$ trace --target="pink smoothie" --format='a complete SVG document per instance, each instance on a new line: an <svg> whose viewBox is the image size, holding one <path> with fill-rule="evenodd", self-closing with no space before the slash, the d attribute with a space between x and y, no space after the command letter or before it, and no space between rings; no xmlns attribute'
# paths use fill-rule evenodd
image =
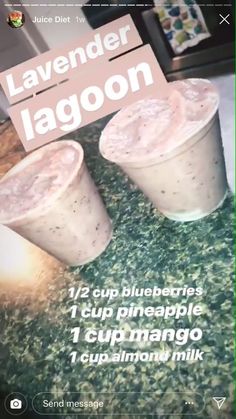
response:
<svg viewBox="0 0 236 419"><path fill-rule="evenodd" d="M86 263L98 256L106 247L111 238L111 223L96 187L90 176L83 160L84 156L82 147L74 141L67 140L55 142L41 148L29 155L8 172L0 181L0 223L7 226L69 265L77 265Z"/></svg>
<svg viewBox="0 0 236 419"><path fill-rule="evenodd" d="M107 159L118 164L142 190L159 210L171 219L182 221L188 221L200 218L212 211L223 201L227 186L218 115L219 96L215 88L207 79L190 79L171 82L172 90L168 99L158 99L152 96L139 101L118 112L109 122L102 133L100 140L100 152Z"/></svg>

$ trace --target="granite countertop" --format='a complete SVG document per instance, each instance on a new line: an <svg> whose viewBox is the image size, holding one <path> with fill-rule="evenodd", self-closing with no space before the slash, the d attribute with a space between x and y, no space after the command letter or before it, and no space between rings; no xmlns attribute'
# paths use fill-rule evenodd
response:
<svg viewBox="0 0 236 419"><path fill-rule="evenodd" d="M122 402L128 415L121 418L132 418L133 406L138 406L146 416L154 413L153 402L164 410L171 403L172 411L180 411L183 402L175 393L170 397L161 396L157 404L157 395L161 393L193 391L204 394L206 406L199 406L199 410L203 409L201 419L209 417L230 419L234 417L232 409L233 373L233 202L230 192L221 208L209 216L197 222L180 223L169 220L158 213L138 190L116 166L105 161L98 153L98 137L108 117L80 130L69 137L80 141L84 148L86 161L103 198L114 226L113 239L105 252L92 263L62 274L56 279L46 285L47 298L38 304L36 291L33 303L28 296L20 296L13 304L6 293L1 295L0 320L1 324L0 381L0 392L18 391L31 397L40 392L111 392L115 392L111 401L113 410L117 413ZM84 364L71 365L68 356L76 348L71 339L71 328L76 326L112 329L117 328L141 328L150 329L163 327L163 319L129 319L118 323L113 319L102 320L71 319L69 313L71 302L68 297L68 288L87 283L90 287L119 288L126 286L149 287L187 286L202 287L204 291L203 297L195 297L194 302L200 301L204 306L204 314L193 319L185 317L180 320L171 319L165 320L165 327L202 327L203 335L201 342L195 345L206 353L202 362L181 363L170 361L163 363L146 362L96 365ZM126 299L122 302L127 306L132 302L147 305L171 304L171 297L146 298ZM128 350L157 351L161 348L159 343L134 344L131 349L124 341L121 346L117 345L110 351ZM89 345L80 341L78 351L105 352L110 349L107 344ZM227 400L219 414L212 400L213 396L226 396ZM122 304L121 298L113 301L93 301L93 305ZM147 396L141 396L145 392L151 392L147 403ZM178 302L186 302L188 297L182 297ZM129 392L136 392L136 396L129 396Z"/></svg>

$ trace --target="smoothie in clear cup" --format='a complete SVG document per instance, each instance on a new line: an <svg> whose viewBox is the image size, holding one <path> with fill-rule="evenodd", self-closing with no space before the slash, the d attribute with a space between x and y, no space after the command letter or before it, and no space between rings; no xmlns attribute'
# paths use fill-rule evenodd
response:
<svg viewBox="0 0 236 419"><path fill-rule="evenodd" d="M170 83L172 89L168 99L158 99L154 97L149 97L134 103L118 112L109 122L101 134L100 143L100 151L103 157L119 165L123 170L137 185L152 202L156 208L168 218L179 221L191 221L199 219L209 214L222 204L227 193L227 184L224 158L218 113L219 96L212 83L204 79L188 79Z"/></svg>
<svg viewBox="0 0 236 419"><path fill-rule="evenodd" d="M110 220L98 191L87 169L84 159L83 149L76 141L65 140L51 143L37 150L30 154L8 172L0 181L0 223L10 228L22 236L65 263L72 266L80 265L90 262L104 251L111 239L112 233L112 228Z"/></svg>

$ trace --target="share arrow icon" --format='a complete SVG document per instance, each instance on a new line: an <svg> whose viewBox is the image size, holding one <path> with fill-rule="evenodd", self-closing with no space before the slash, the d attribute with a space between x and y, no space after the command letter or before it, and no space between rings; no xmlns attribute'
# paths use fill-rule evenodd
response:
<svg viewBox="0 0 236 419"><path fill-rule="evenodd" d="M219 411L220 410L222 406L226 399L226 397L213 397L213 399L216 403L218 407Z"/></svg>

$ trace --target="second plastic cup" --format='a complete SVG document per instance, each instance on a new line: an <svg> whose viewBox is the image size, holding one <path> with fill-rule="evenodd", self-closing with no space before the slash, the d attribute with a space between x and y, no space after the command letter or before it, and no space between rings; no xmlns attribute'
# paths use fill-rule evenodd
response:
<svg viewBox="0 0 236 419"><path fill-rule="evenodd" d="M75 141L66 140L51 143L33 152L20 162L3 177L0 182L0 222L65 263L72 266L80 265L90 262L104 251L112 237L112 229L111 222L101 198L84 162L84 155L82 147Z"/></svg>
<svg viewBox="0 0 236 419"><path fill-rule="evenodd" d="M208 215L220 206L224 200L227 192L227 183L221 138L218 114L216 114L214 118L201 130L186 143L169 156L167 160L159 161L155 164L150 165L145 161L143 166L138 165L121 165L122 168L152 202L156 208L168 218L177 221L193 221Z"/></svg>
<svg viewBox="0 0 236 419"><path fill-rule="evenodd" d="M177 95L177 105L169 106L167 102L155 100L143 100L120 111L109 123L103 132L100 141L100 149L104 157L117 163L151 201L158 210L170 219L178 221L191 221L199 219L209 214L222 204L227 192L227 183L218 112L218 96L209 81L194 79L183 82L173 83L182 93L193 97L191 114L188 108L184 110L187 114L186 121L190 134L186 135L186 125L182 124L181 129L183 133L181 140L181 131L177 129L184 111L180 108L182 97ZM200 114L205 123L194 121ZM158 136L158 130L163 124L164 128ZM169 143L174 146L168 148ZM179 135L179 140L174 136ZM199 129L196 128L198 122Z"/></svg>

